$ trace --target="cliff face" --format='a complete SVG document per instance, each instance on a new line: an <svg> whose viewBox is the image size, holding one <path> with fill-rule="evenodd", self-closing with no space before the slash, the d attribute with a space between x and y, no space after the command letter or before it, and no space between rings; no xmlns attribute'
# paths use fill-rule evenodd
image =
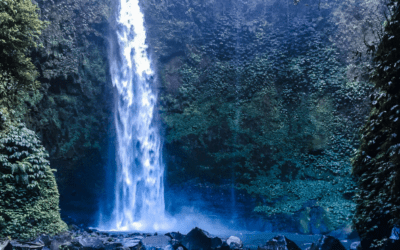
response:
<svg viewBox="0 0 400 250"><path fill-rule="evenodd" d="M286 2L271 0L266 1L212 0L144 0L139 2L144 13L150 51L158 76L159 118L165 129L164 159L167 167L167 182L177 191L187 182L199 187L199 183L211 183L202 187L219 187L226 194L237 188L253 196L253 200L243 199L256 206L256 211L270 220L280 214L289 221L295 219L292 230L307 233L327 232L349 221L355 208L353 199L355 183L350 174L350 156L360 143L357 132L369 110L368 96L371 91L365 76L358 73L368 61L349 61L350 48L332 42L332 37L344 36L351 32L346 29L348 22L367 19L361 12L354 19L338 20L350 3L340 5L342 1L321 5L304 0L297 5ZM96 199L104 193L104 168L109 140L113 135L111 118L113 91L109 77L107 57L107 33L116 3L109 0L39 0L38 4L43 19L51 22L40 38L43 46L32 52L33 61L40 74L38 79L42 84L36 101L25 104L29 110L25 117L28 127L37 131L50 155L51 166L58 169L56 176L60 189L62 207L66 210L92 214L98 209ZM373 134L368 132L368 140L363 142L363 147L370 142ZM317 215L317 223L309 222ZM348 36L348 40L361 38ZM376 99L378 103L387 96ZM375 116L381 115L374 108ZM204 193L215 191L203 189Z"/></svg>
<svg viewBox="0 0 400 250"><path fill-rule="evenodd" d="M385 24L385 32L374 56L376 67L371 75L371 79L375 87L375 92L370 97L373 106L366 123L361 130L362 134L361 144L353 161L353 173L359 177L358 183L359 187L356 198L357 206L355 221L358 232L363 236L362 247L367 249L384 245L390 235L391 230L394 225L399 225L400 211L399 183L400 179L399 170L400 159L399 155L400 141L399 137L400 97L400 88L397 84L400 80L400 54L399 50L400 40L400 10L398 1L391 1L390 5L392 16Z"/></svg>
<svg viewBox="0 0 400 250"><path fill-rule="evenodd" d="M61 206L66 210L82 210L93 214L96 210L96 198L101 194L104 180L104 168L107 150L112 106L112 88L108 72L107 47L107 34L113 3L108 0L95 1L91 0L63 0L59 1L45 0L40 0L36 2L40 8L41 18L50 22L49 26L42 33L40 41L43 46L32 52L32 58L40 74L38 79L41 83L40 100L37 104L29 107L30 111L26 116L25 120L29 127L38 133L50 155L51 166L57 169L56 177L60 188L61 198Z"/></svg>
<svg viewBox="0 0 400 250"><path fill-rule="evenodd" d="M355 208L352 198L354 193L355 183L350 174L350 155L359 146L357 133L369 108L366 101L371 88L363 77L351 77L345 51L330 40L337 34L343 34L333 17L336 10L340 9L340 3L334 1L326 6L304 1L297 5L280 1L172 1L145 0L140 2L145 15L149 43L160 81L160 101L161 119L165 126L165 160L168 167L167 182L172 186L196 178L201 182L208 182L223 186L230 182L232 188L239 188L254 196L257 212L267 215L270 220L279 214L295 218L297 224L293 230L307 233L327 232L349 221ZM318 210L320 223L316 225L304 220L313 210ZM357 68L356 62L352 67Z"/></svg>

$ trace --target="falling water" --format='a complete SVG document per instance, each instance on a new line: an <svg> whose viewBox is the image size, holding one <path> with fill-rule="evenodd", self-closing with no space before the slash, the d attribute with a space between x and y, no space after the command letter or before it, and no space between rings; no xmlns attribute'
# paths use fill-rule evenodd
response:
<svg viewBox="0 0 400 250"><path fill-rule="evenodd" d="M153 115L157 97L152 88L153 77L154 73L151 68L151 63L147 54L146 35L144 24L144 18L139 6L138 0L120 0L120 6L117 20L115 41L109 53L110 69L113 84L117 91L115 121L117 140L116 151L116 160L117 168L115 186L114 206L111 218L108 222L108 229L121 231L142 230L150 231L167 229L168 225L165 215L164 190L163 179L164 168L161 158L161 146L159 132L155 124Z"/></svg>

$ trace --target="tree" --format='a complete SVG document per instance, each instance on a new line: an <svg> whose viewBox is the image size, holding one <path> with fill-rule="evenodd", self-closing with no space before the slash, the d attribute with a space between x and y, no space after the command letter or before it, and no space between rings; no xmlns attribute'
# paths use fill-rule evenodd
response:
<svg viewBox="0 0 400 250"><path fill-rule="evenodd" d="M39 20L38 7L29 0L2 0L0 3L0 89L0 104L8 106L18 103L18 96L22 92L37 89L40 83L36 79L38 73L30 58L28 56L29 49L39 46L37 42L42 30L46 27L47 22Z"/></svg>

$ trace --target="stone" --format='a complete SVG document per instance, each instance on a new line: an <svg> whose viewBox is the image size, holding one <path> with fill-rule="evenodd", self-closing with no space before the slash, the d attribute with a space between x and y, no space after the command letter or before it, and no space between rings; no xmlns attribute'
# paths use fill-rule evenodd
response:
<svg viewBox="0 0 400 250"><path fill-rule="evenodd" d="M152 236L144 238L140 241L141 247L142 249L149 250L173 250L173 248L171 242L171 238L167 236L163 235L155 235L157 236Z"/></svg>
<svg viewBox="0 0 400 250"><path fill-rule="evenodd" d="M282 235L277 235L279 236L276 236L267 242L264 246L258 247L259 250L301 250L294 242Z"/></svg>
<svg viewBox="0 0 400 250"><path fill-rule="evenodd" d="M9 244L11 245L13 250L42 250L45 245L39 242L21 242L16 240L12 240Z"/></svg>
<svg viewBox="0 0 400 250"><path fill-rule="evenodd" d="M243 243L242 242L238 237L234 236L230 236L227 240L227 244L230 248L231 249L239 249L243 247Z"/></svg>
<svg viewBox="0 0 400 250"><path fill-rule="evenodd" d="M400 248L400 229L398 226L394 226L392 229L391 234L383 249L386 250L399 250Z"/></svg>
<svg viewBox="0 0 400 250"><path fill-rule="evenodd" d="M184 237L184 235L178 232L171 232L164 235L171 237L169 238L174 239L175 239L179 241L183 241L182 240Z"/></svg>
<svg viewBox="0 0 400 250"><path fill-rule="evenodd" d="M79 243L80 247L85 250L85 249L89 250L96 249L103 249L105 248L104 244L102 240L96 237L87 237L83 238L79 238L77 242ZM74 242L76 242L75 240Z"/></svg>
<svg viewBox="0 0 400 250"><path fill-rule="evenodd" d="M212 241L210 236L209 233L196 227L196 228L192 229L182 240L181 242L183 246L184 246L189 250L207 250L211 249Z"/></svg>
<svg viewBox="0 0 400 250"><path fill-rule="evenodd" d="M124 239L119 239L117 242L121 243L123 246L121 246L125 249L131 249L131 250L136 248L139 244L140 243L140 239L132 238L122 238Z"/></svg>
<svg viewBox="0 0 400 250"><path fill-rule="evenodd" d="M216 246L218 247L212 249L221 250L230 250L231 249L229 245L224 241L221 246Z"/></svg>
<svg viewBox="0 0 400 250"><path fill-rule="evenodd" d="M67 232L68 233L63 233L54 237L53 238L50 245L50 250L59 250L61 245L67 245L71 244L72 238L71 234Z"/></svg>
<svg viewBox="0 0 400 250"><path fill-rule="evenodd" d="M394 240L400 240L400 228L396 226L394 227L393 228L391 233L391 237L390 235L389 239Z"/></svg>
<svg viewBox="0 0 400 250"><path fill-rule="evenodd" d="M323 235L315 242L311 245L310 250L346 250L345 248L340 241L336 238L332 236L327 236Z"/></svg>
<svg viewBox="0 0 400 250"><path fill-rule="evenodd" d="M39 236L36 240L37 240L43 243L46 247L50 247L51 243L52 240L50 236L45 234L43 234Z"/></svg>
<svg viewBox="0 0 400 250"><path fill-rule="evenodd" d="M346 225L336 230L330 232L328 235L332 236L338 239L352 239L359 238L359 237L356 231L354 230L352 225L350 224L348 225Z"/></svg>
<svg viewBox="0 0 400 250"><path fill-rule="evenodd" d="M1 241L0 239L0 250L11 250L11 248L12 248L10 244L10 240L5 240Z"/></svg>
<svg viewBox="0 0 400 250"><path fill-rule="evenodd" d="M215 237L211 239L211 248L214 249L215 249L222 246L223 242L222 239L218 238L219 237Z"/></svg>
<svg viewBox="0 0 400 250"><path fill-rule="evenodd" d="M355 241L357 242L353 242L350 246L350 250L356 250L361 249L361 245L360 241Z"/></svg>
<svg viewBox="0 0 400 250"><path fill-rule="evenodd" d="M173 249L178 250L176 249L187 250L187 248L180 243L181 242L175 239L171 239L171 242Z"/></svg>

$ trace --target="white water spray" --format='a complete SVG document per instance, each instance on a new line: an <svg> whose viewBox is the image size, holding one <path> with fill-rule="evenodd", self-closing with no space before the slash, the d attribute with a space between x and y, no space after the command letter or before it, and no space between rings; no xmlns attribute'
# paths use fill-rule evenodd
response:
<svg viewBox="0 0 400 250"><path fill-rule="evenodd" d="M117 139L116 154L117 173L116 174L114 207L112 215L108 222L100 227L108 230L127 231L149 231L166 230L172 226L165 216L164 189L163 179L164 167L161 158L161 146L158 129L153 122L153 115L157 97L151 87L154 72L151 68L151 63L147 55L146 34L144 26L144 18L139 6L138 0L120 0L120 7L117 19L116 46L109 55L110 69L113 84L118 93L116 100L115 122Z"/></svg>

